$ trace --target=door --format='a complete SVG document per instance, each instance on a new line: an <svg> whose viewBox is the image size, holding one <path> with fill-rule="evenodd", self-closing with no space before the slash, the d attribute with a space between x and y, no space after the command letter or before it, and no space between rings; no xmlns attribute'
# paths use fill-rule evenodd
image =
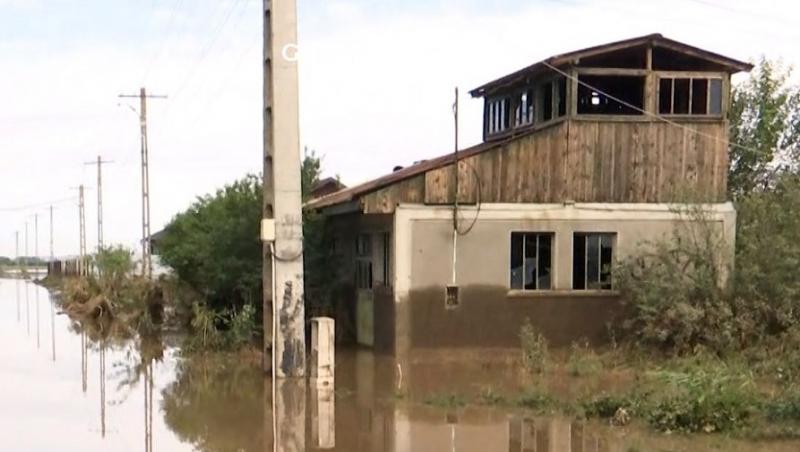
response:
<svg viewBox="0 0 800 452"><path fill-rule="evenodd" d="M372 238L370 234L359 234L356 243L356 316L357 338L358 344L371 347L374 347L374 304L373 281Z"/></svg>

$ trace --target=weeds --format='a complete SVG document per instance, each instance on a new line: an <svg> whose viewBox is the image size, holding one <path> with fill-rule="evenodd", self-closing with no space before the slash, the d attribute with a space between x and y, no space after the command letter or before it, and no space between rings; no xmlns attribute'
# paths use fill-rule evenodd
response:
<svg viewBox="0 0 800 452"><path fill-rule="evenodd" d="M445 409L455 409L462 408L467 405L467 401L463 396L456 394L435 394L429 396L423 400L423 404Z"/></svg>
<svg viewBox="0 0 800 452"><path fill-rule="evenodd" d="M647 418L651 426L663 432L678 431L689 433L700 432L708 433L730 431L740 428L746 425L755 408L755 400L753 396L754 382L746 375L733 375L723 370L709 371L701 369L691 373L680 373L662 372L658 376L663 382L669 385L670 394L657 401L653 406L648 409Z"/></svg>
<svg viewBox="0 0 800 452"><path fill-rule="evenodd" d="M571 347L569 357L567 363L567 369L570 375L575 377L595 375L602 369L602 362L599 356L591 348L588 343L584 341L583 343L574 342Z"/></svg>
<svg viewBox="0 0 800 452"><path fill-rule="evenodd" d="M522 349L522 363L527 372L540 374L545 372L548 366L549 356L549 347L547 339L541 334L536 331L529 320L527 318L520 331L520 337Z"/></svg>

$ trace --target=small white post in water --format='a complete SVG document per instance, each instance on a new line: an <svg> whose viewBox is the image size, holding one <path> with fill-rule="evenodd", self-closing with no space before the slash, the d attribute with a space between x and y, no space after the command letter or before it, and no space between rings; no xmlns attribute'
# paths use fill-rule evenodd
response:
<svg viewBox="0 0 800 452"><path fill-rule="evenodd" d="M312 343L311 350L311 376L317 387L333 386L334 378L335 338L335 323L334 319L322 317L312 319L311 323L312 329L311 339Z"/></svg>
<svg viewBox="0 0 800 452"><path fill-rule="evenodd" d="M334 395L335 321L330 318L313 318L311 322L311 368L312 386L311 390L312 398L312 440L317 448L324 449L331 449L335 447L335 399Z"/></svg>

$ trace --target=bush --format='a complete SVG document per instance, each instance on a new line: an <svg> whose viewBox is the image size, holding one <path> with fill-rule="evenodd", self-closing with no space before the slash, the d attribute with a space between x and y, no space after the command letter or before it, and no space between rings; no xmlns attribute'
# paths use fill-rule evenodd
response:
<svg viewBox="0 0 800 452"><path fill-rule="evenodd" d="M609 419L614 417L621 409L633 414L637 412L640 401L636 398L632 397L606 394L602 394L589 400L582 402L581 405L584 411L584 415L588 418L600 418Z"/></svg>
<svg viewBox="0 0 800 452"><path fill-rule="evenodd" d="M723 369L711 371L701 369L686 373L678 373L664 372L660 375L664 382L671 386L672 393L658 401L648 410L647 418L652 427L665 432L679 431L688 433L701 432L707 433L729 431L745 426L755 406L752 380L746 376L733 376Z"/></svg>
<svg viewBox="0 0 800 452"><path fill-rule="evenodd" d="M260 176L249 175L244 178L222 188L214 194L200 198L186 211L177 215L166 227L166 232L159 246L163 262L173 268L179 277L201 293L209 307L218 310L234 307L239 308L260 298L261 289L262 249L259 230L262 213L262 185Z"/></svg>
<svg viewBox="0 0 800 452"><path fill-rule="evenodd" d="M522 361L523 366L529 373L543 373L547 368L549 359L548 342L546 338L535 330L528 318L527 318L520 331L520 337L523 356Z"/></svg>

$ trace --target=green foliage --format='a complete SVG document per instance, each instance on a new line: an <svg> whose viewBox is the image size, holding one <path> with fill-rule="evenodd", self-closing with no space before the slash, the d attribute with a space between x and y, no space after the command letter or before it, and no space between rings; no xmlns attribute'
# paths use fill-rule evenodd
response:
<svg viewBox="0 0 800 452"><path fill-rule="evenodd" d="M800 312L797 308L800 302L800 280L797 276L797 270L800 264L800 180L797 176L783 175L777 182L775 188L767 192L754 193L742 199L738 205L738 213L736 263L736 288L738 297L750 306L753 323L763 327L767 334L781 333L800 321Z"/></svg>
<svg viewBox="0 0 800 452"><path fill-rule="evenodd" d="M587 418L600 418L609 419L614 417L621 408L632 414L636 413L641 402L641 399L634 397L603 393L581 403L584 413Z"/></svg>
<svg viewBox="0 0 800 452"><path fill-rule="evenodd" d="M256 327L256 310L252 305L246 304L240 309L232 312L227 310L217 311L206 308L203 304L195 302L192 309L191 332L185 344L185 350L189 352L203 352L241 349L252 341Z"/></svg>
<svg viewBox="0 0 800 452"><path fill-rule="evenodd" d="M94 255L94 262L99 275L99 282L106 293L110 292L110 296L116 296L126 283L135 267L132 257L132 252L128 249L122 246L110 246L101 249Z"/></svg>
<svg viewBox="0 0 800 452"><path fill-rule="evenodd" d="M555 402L549 394L541 391L530 389L522 394L516 399L515 404L518 407L541 412L551 408Z"/></svg>
<svg viewBox="0 0 800 452"><path fill-rule="evenodd" d="M627 308L624 320L621 325L623 336L634 340L641 345L649 345L666 350L683 353L691 351L701 345L720 352L729 349L737 343L736 312L727 291L720 287L724 276L729 272L721 262L725 252L725 245L712 222L698 209L682 212L683 221L677 226L669 240L643 244L641 253L619 263L614 273L617 286L621 292Z"/></svg>
<svg viewBox="0 0 800 452"><path fill-rule="evenodd" d="M527 318L520 331L520 338L522 350L522 363L524 368L531 373L542 373L547 370L549 359L549 345L547 339L541 334L536 331L528 318Z"/></svg>
<svg viewBox="0 0 800 452"><path fill-rule="evenodd" d="M794 421L800 421L800 394L791 394L791 395L772 401L766 405L765 410L769 421L785 421L789 420Z"/></svg>
<svg viewBox="0 0 800 452"><path fill-rule="evenodd" d="M786 68L779 62L770 61L762 57L755 70L753 70L748 81L734 88L730 107L731 142L737 145L730 148L730 160L729 191L736 198L771 186L775 174L787 169L796 168L800 151L800 87L790 84L791 68Z"/></svg>
<svg viewBox="0 0 800 452"><path fill-rule="evenodd" d="M666 432L678 431L690 433L699 432L718 432L731 431L745 426L754 411L755 401L753 394L753 382L747 375L735 376L721 369L714 371L700 369L689 373L678 373L664 372L660 375L663 381L671 387L673 394L663 398L650 407L647 414L648 421L654 428Z"/></svg>
<svg viewBox="0 0 800 452"><path fill-rule="evenodd" d="M567 363L567 369L570 375L576 377L593 375L598 373L602 368L602 362L596 352L592 349L588 342L573 342L570 349L570 354Z"/></svg>
<svg viewBox="0 0 800 452"><path fill-rule="evenodd" d="M200 198L186 211L177 215L167 226L165 235L160 245L162 261L174 269L179 277L197 290L205 297L204 301L213 309L220 310L233 306L238 307L260 298L262 246L259 235L262 206L262 187L261 178L254 175L249 175L211 194Z"/></svg>
<svg viewBox="0 0 800 452"><path fill-rule="evenodd" d="M326 217L316 212L309 210L304 210L303 215L305 295L307 316L311 317L320 316L335 316L334 309L334 303L335 295L340 288L337 270L339 266L332 246L333 238L327 224ZM315 152L306 150L301 173L305 201L310 197L310 189L319 181L321 173L321 160Z"/></svg>
<svg viewBox="0 0 800 452"><path fill-rule="evenodd" d="M467 405L467 400L462 396L457 394L448 393L444 394L434 394L427 397L422 401L426 405L447 409L454 409L461 408Z"/></svg>

